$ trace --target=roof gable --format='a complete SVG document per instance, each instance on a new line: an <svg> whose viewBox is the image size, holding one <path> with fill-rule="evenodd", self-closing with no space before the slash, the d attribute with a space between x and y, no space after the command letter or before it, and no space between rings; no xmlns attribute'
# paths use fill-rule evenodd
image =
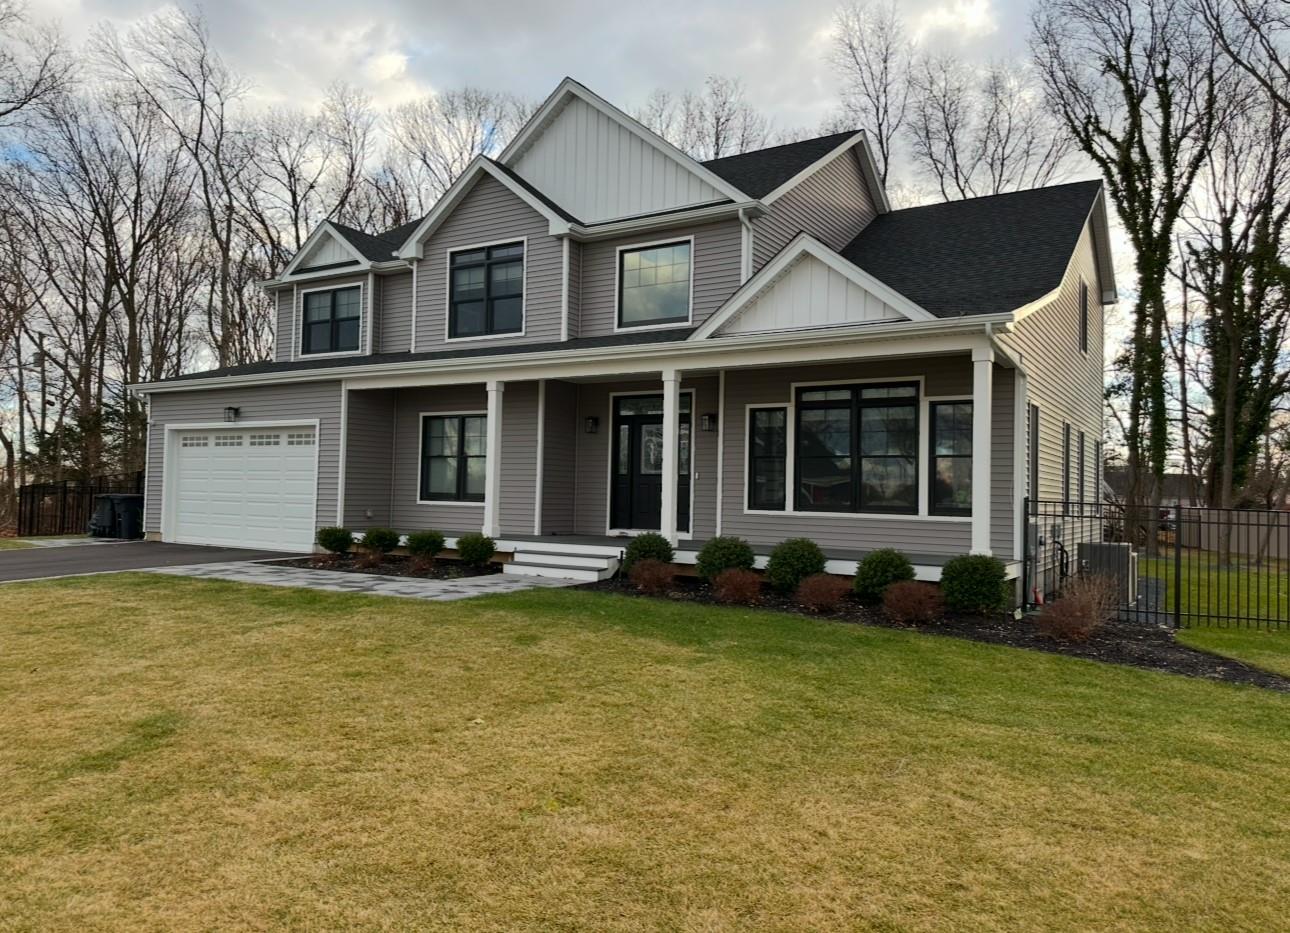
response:
<svg viewBox="0 0 1290 933"><path fill-rule="evenodd" d="M318 226L283 270L282 276L296 275L325 270L341 269L357 271L368 268L369 261L343 233L339 226L330 221L325 221Z"/></svg>

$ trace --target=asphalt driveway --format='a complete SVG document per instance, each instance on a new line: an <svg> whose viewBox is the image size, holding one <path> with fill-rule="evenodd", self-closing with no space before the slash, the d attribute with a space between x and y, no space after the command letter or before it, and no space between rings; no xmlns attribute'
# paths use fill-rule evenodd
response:
<svg viewBox="0 0 1290 933"><path fill-rule="evenodd" d="M183 565L283 558L300 555L270 551L138 541L107 544L92 547L31 548L0 551L0 583L25 580Z"/></svg>

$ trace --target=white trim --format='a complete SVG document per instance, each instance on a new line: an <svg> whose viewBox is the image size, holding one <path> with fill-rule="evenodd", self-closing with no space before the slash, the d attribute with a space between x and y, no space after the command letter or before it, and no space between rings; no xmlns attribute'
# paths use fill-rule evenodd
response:
<svg viewBox="0 0 1290 933"><path fill-rule="evenodd" d="M1060 285L1041 297L1019 307L1011 311L1015 321L1019 322L1032 313L1045 307L1057 300L1061 296L1062 286ZM1069 271L1070 262L1067 267ZM1071 261L1073 264L1074 256Z"/></svg>
<svg viewBox="0 0 1290 933"><path fill-rule="evenodd" d="M488 417L488 410L466 410L464 411L423 411L418 413L418 440L416 450L417 469L416 473L415 504L422 505L485 508L488 496L487 482L484 501L433 499L428 500L421 498L424 440L424 422L427 417ZM492 457L492 452L486 449L486 461Z"/></svg>
<svg viewBox="0 0 1290 933"><path fill-rule="evenodd" d="M626 529L613 527L613 488L615 463L613 453L615 438L614 418L616 411L616 399L620 397L662 396L663 392L647 388L609 392L607 421L609 438L606 457L607 480L605 522L607 535L635 535L653 532L658 533L662 529ZM697 388L680 388L680 394L690 394L690 421L691 425L690 450L689 528L685 532L677 531L676 536L681 540L692 539L695 521L694 510L695 493L696 433Z"/></svg>
<svg viewBox="0 0 1290 933"><path fill-rule="evenodd" d="M488 410L486 420L485 494L482 534L495 538L500 535L501 479L501 457L503 430L505 382L490 379L486 384Z"/></svg>
<svg viewBox="0 0 1290 933"><path fill-rule="evenodd" d="M518 238L508 238L452 248L445 250L445 287L444 344L452 344L522 337L526 335L528 286L527 282L528 266L528 236L522 236ZM512 245L519 242L523 247L522 266L521 327L519 331L463 337L454 337L450 336L452 315L452 256L456 253L485 249L495 246ZM487 314L487 307L485 307L485 319Z"/></svg>
<svg viewBox="0 0 1290 933"><path fill-rule="evenodd" d="M291 340L288 359L293 362L298 358L297 349L299 337L297 326L297 319L300 311L299 288L298 284L292 284L291 332Z"/></svg>
<svg viewBox="0 0 1290 933"><path fill-rule="evenodd" d="M650 234L678 226L691 227L726 218L736 219L741 211L752 217L762 216L766 212L760 201L746 201L736 202L721 201L701 206L680 207L664 212L624 218L588 225L569 223L567 230L568 235L580 242L591 242L639 234Z"/></svg>
<svg viewBox="0 0 1290 933"><path fill-rule="evenodd" d="M570 332L569 319L570 307L569 303L570 255L570 239L566 237L561 240L562 249L561 266L562 289L561 298L561 341L568 341Z"/></svg>
<svg viewBox="0 0 1290 933"><path fill-rule="evenodd" d="M411 261L412 273L411 327L410 352L416 353L418 306L418 274L420 259Z"/></svg>
<svg viewBox="0 0 1290 933"><path fill-rule="evenodd" d="M864 141L865 135L864 130L856 130L845 140L828 153L811 163L767 194L762 197L762 202L768 206L816 172L830 163L836 158Z"/></svg>
<svg viewBox="0 0 1290 933"><path fill-rule="evenodd" d="M347 253L359 264L355 266L339 266L335 268L320 270L324 273L331 275L340 275L367 271L372 263L351 244L341 231L334 226L330 220L323 220L305 241L280 274L279 279L292 275L303 257L311 251L325 233L337 241Z"/></svg>
<svg viewBox="0 0 1290 933"><path fill-rule="evenodd" d="M1024 544L1022 532L1022 522L1026 520L1023 514L1025 505L1027 476L1028 386L1028 376L1022 368L1013 371L1014 385L1014 402L1013 451L1014 456L1013 481L1013 491L1014 559L1024 560ZM1100 488L1095 487L1099 496Z"/></svg>
<svg viewBox="0 0 1290 933"><path fill-rule="evenodd" d="M346 382L342 381L340 385L341 403L337 482L337 496L335 526L344 526L347 453L347 441L349 394Z"/></svg>
<svg viewBox="0 0 1290 933"><path fill-rule="evenodd" d="M876 160L869 142L868 133L864 132L860 146L863 155L859 160L861 169L875 199L877 209L879 214L889 213L892 209L890 201L878 173Z"/></svg>
<svg viewBox="0 0 1290 933"><path fill-rule="evenodd" d="M746 282L751 278L754 259L754 243L755 233L752 223L748 218L745 209L741 208L738 215L741 226L741 270L740 285Z"/></svg>
<svg viewBox="0 0 1290 933"><path fill-rule="evenodd" d="M151 481L151 438L153 427L151 416L151 401L150 397L144 397L143 403L145 418L145 464L143 478L142 524L145 535L148 531L147 526L149 499L149 488ZM19 474L20 480L25 480L25 476Z"/></svg>
<svg viewBox="0 0 1290 933"><path fill-rule="evenodd" d="M366 315L360 318L360 324L363 328L365 352L369 355L372 353L375 327L376 299L375 274L369 270L367 280L367 294L360 293L360 301L366 299ZM363 306L361 303L360 310L362 315Z"/></svg>
<svg viewBox="0 0 1290 933"><path fill-rule="evenodd" d="M350 282L310 288L299 289L300 303L294 314L300 318L299 345L293 347L297 355L292 359L322 359L370 355L370 324L368 320L369 314L367 310L368 284L361 280L356 282ZM360 292L360 327L359 348L354 350L332 351L321 353L304 353L302 349L303 337L303 322L304 296L311 293L343 290L357 287ZM366 333L368 348L364 351L364 337Z"/></svg>
<svg viewBox="0 0 1290 933"><path fill-rule="evenodd" d="M992 554L991 545L992 468L993 380L994 352L989 346L974 349L972 356L973 449L972 496L972 554Z"/></svg>
<svg viewBox="0 0 1290 933"><path fill-rule="evenodd" d="M534 535L542 535L545 438L546 380L540 378L537 382L537 420L536 443L535 494L534 507Z"/></svg>
<svg viewBox="0 0 1290 933"><path fill-rule="evenodd" d="M726 424L726 369L721 369L718 374L717 455L716 503L715 518L715 535L719 537L722 533L725 466L724 459Z"/></svg>
<svg viewBox="0 0 1290 933"><path fill-rule="evenodd" d="M852 263L811 235L802 232L745 283L687 339L694 341L707 339L750 304L756 301L783 275L805 256L813 257L908 318L910 322L932 322L938 320L934 315ZM838 328L869 328L885 322L843 325Z"/></svg>
<svg viewBox="0 0 1290 933"><path fill-rule="evenodd" d="M696 262L695 236L691 235L625 244L615 247L613 329L615 333L631 332L688 327L692 326L694 311L694 283ZM689 284L687 315L686 321L671 321L655 324L621 325L621 297L620 278L623 252L631 252L688 242L690 255Z"/></svg>

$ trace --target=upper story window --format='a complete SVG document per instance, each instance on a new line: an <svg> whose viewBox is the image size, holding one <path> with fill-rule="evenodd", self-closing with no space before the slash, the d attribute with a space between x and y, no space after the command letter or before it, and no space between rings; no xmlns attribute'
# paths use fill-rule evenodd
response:
<svg viewBox="0 0 1290 933"><path fill-rule="evenodd" d="M511 243L456 251L450 254L450 292L448 334L450 339L521 333L523 329L524 242Z"/></svg>
<svg viewBox="0 0 1290 933"><path fill-rule="evenodd" d="M301 354L313 354L357 351L359 347L361 314L361 286L305 292L304 300Z"/></svg>
<svg viewBox="0 0 1290 933"><path fill-rule="evenodd" d="M619 328L681 324L690 322L691 290L691 243L689 240L620 250L618 274L618 323Z"/></svg>

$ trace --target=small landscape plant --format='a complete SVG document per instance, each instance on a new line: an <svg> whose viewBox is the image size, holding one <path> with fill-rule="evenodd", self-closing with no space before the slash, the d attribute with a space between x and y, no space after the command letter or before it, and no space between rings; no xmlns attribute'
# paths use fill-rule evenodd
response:
<svg viewBox="0 0 1290 933"><path fill-rule="evenodd" d="M360 541L360 545L364 550L382 555L386 555L393 551L399 544L400 537L399 533L389 528L375 527L367 530Z"/></svg>
<svg viewBox="0 0 1290 933"><path fill-rule="evenodd" d="M713 595L719 602L738 605L753 605L759 601L762 582L761 576L752 570L733 568L718 573L712 580Z"/></svg>
<svg viewBox="0 0 1290 933"><path fill-rule="evenodd" d="M445 548L445 537L441 532L433 530L427 530L410 533L407 538L406 548L411 557L431 561Z"/></svg>
<svg viewBox="0 0 1290 933"><path fill-rule="evenodd" d="M883 593L882 602L883 609L888 618L897 623L905 624L936 621L944 614L944 600L938 587L933 584L911 580L903 580L890 584Z"/></svg>
<svg viewBox="0 0 1290 933"><path fill-rule="evenodd" d="M941 589L946 605L951 611L972 614L985 614L1003 609L1007 599L1005 580L1006 569L1002 561L992 556L980 555L964 555L950 559L942 568Z"/></svg>
<svg viewBox="0 0 1290 933"><path fill-rule="evenodd" d="M459 559L466 565L476 568L482 568L492 559L496 552L496 547L494 539L479 533L470 533L459 536L456 543L456 548Z"/></svg>
<svg viewBox="0 0 1290 933"><path fill-rule="evenodd" d="M671 564L651 557L644 557L632 563L628 575L631 582L643 593L650 595L661 595L667 592L671 585L673 577L673 569Z"/></svg>
<svg viewBox="0 0 1290 933"><path fill-rule="evenodd" d="M787 539L775 547L770 556L765 572L765 577L770 586L782 593L794 593L806 577L825 572L826 559L818 545L806 538Z"/></svg>
<svg viewBox="0 0 1290 933"><path fill-rule="evenodd" d="M894 583L913 580L915 575L912 563L902 552L891 548L884 548L869 553L858 563L854 583L854 592L861 601L868 605L875 605L882 601L884 591Z"/></svg>
<svg viewBox="0 0 1290 933"><path fill-rule="evenodd" d="M734 569L751 570L754 564L755 556L749 544L741 538L730 536L719 536L709 540L700 550L696 562L696 571L701 578L711 581L724 571Z"/></svg>
<svg viewBox="0 0 1290 933"><path fill-rule="evenodd" d="M666 538L660 534L651 532L635 536L628 544L626 548L623 562L623 570L629 573L633 564L640 560L647 559L652 559L665 563L672 563L674 559L674 551L672 546Z"/></svg>
<svg viewBox="0 0 1290 933"><path fill-rule="evenodd" d="M1036 625L1042 633L1061 641L1080 642L1086 640L1114 614L1117 602L1114 582L1103 575L1089 574L1079 576L1067 583L1057 599L1044 607L1036 619Z"/></svg>
<svg viewBox="0 0 1290 933"><path fill-rule="evenodd" d="M353 536L349 529L342 527L323 527L317 533L317 540L319 545L327 551L335 555L342 555L348 553L353 543Z"/></svg>
<svg viewBox="0 0 1290 933"><path fill-rule="evenodd" d="M816 612L827 612L837 610L852 588L851 582L845 578L825 573L817 573L808 577L801 582L796 591L795 600L799 605Z"/></svg>

